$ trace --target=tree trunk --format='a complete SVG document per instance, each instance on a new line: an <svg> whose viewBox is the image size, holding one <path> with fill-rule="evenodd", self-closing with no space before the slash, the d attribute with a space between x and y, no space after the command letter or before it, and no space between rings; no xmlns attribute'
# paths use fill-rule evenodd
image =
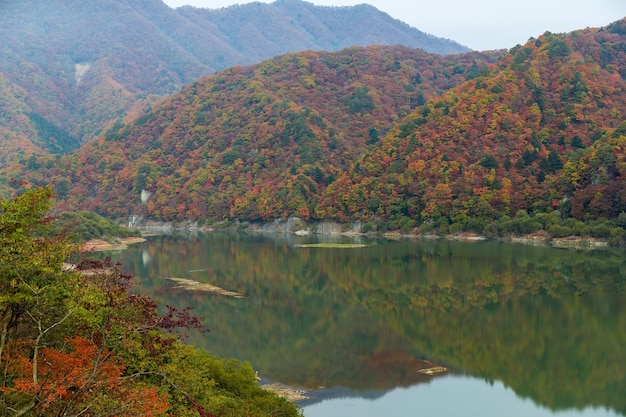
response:
<svg viewBox="0 0 626 417"><path fill-rule="evenodd" d="M8 338L8 331L9 323L11 320L11 311L10 309L0 316L3 318L2 323L2 327L0 331L0 364L2 364L2 354Z"/></svg>

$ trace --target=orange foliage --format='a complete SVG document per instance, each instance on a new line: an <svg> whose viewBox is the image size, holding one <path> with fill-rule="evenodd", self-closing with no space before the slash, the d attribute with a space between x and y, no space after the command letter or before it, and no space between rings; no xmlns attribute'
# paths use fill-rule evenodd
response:
<svg viewBox="0 0 626 417"><path fill-rule="evenodd" d="M37 407L62 410L79 410L91 407L97 408L102 395L115 404L112 412L105 415L154 416L163 415L169 408L167 397L158 392L157 388L143 385L128 377L123 377L125 366L111 351L98 346L91 341L79 336L66 339L65 347L61 350L49 347L41 349L35 363L32 357L23 356L25 352L31 352L13 343L10 352L11 358L8 371L16 375L11 389L4 388L5 392L21 394L29 398L36 398ZM35 364L37 372L36 379L33 374Z"/></svg>

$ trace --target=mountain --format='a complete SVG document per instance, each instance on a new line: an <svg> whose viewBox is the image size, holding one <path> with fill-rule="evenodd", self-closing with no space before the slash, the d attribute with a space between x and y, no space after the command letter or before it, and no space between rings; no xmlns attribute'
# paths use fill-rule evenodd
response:
<svg viewBox="0 0 626 417"><path fill-rule="evenodd" d="M61 185L62 206L68 208L84 207L111 216L128 215L141 212L161 220L180 218L218 218L237 217L267 220L294 213L310 217L320 191L349 169L351 165L369 146L373 146L396 124L418 106L472 77L488 72L502 53L474 53L442 56L400 46L354 47L333 53L308 51L280 56L251 67L235 67L192 83L131 124L117 124L100 139L96 139L70 155L25 158L24 169L33 172L12 172L13 178L27 178L36 183L51 181ZM139 197L147 192L153 195L143 209Z"/></svg>
<svg viewBox="0 0 626 417"><path fill-rule="evenodd" d="M200 26L215 25L221 36L252 64L289 51L317 50L334 51L354 46L383 45L394 45L398 44L440 54L455 54L469 51L469 49L449 40L434 37L409 26L366 4L347 7L323 7L299 0L278 0L270 4L258 2L218 9L200 9L188 6L177 9L180 14ZM218 68L230 67L240 62L227 62L220 55L212 57L211 65Z"/></svg>
<svg viewBox="0 0 626 417"><path fill-rule="evenodd" d="M117 125L103 138L66 157L30 158L23 171L12 171L14 178L28 178L35 184L54 182L62 198L61 207L91 209L111 217L140 214L161 220L202 219L270 220L295 215L308 219L379 221L403 229L426 223L456 230L482 230L497 220L539 213L554 213L554 219L623 219L626 208L626 72L626 20L602 28L576 31L566 35L546 34L506 53L476 53L441 56L401 47L354 48L333 53L311 51L281 56L247 68L236 67L191 84L130 125Z"/></svg>
<svg viewBox="0 0 626 417"><path fill-rule="evenodd" d="M404 223L443 222L461 230L471 228L480 230L495 220L522 213L554 213L557 218L594 219L615 219L626 210L626 20L621 20L605 28L577 31L567 35L545 34L532 42L512 49L491 74L473 79L447 92L416 110L385 137L381 144L362 155L350 170L327 188L316 211L332 218L379 218Z"/></svg>
<svg viewBox="0 0 626 417"><path fill-rule="evenodd" d="M445 54L463 52L469 49L450 41L429 36L369 6L333 8L315 6L298 0L281 1L271 4L251 4L214 10L188 8L171 9L159 0L101 0L96 3L76 0L26 0L0 3L0 132L3 155L0 165L34 153L65 153L79 147L113 126L116 121L128 122L183 86L227 67L252 64L279 54L306 49L333 50L355 45L386 44L403 44Z"/></svg>
<svg viewBox="0 0 626 417"><path fill-rule="evenodd" d="M403 229L424 224L456 230L483 230L495 221L513 217L519 222L529 214L551 213L554 219L626 219L626 99L626 19L605 27L557 35L549 32L507 52L476 53L442 56L402 47L353 48L332 53L310 51L284 55L250 67L234 67L189 85L131 124L119 123L98 140L65 157L35 157L25 160L25 166L8 172L6 177L30 179L33 184L54 183L62 199L61 208L95 210L110 217L140 214L160 220L205 219L271 220L296 215L306 219L379 222Z"/></svg>

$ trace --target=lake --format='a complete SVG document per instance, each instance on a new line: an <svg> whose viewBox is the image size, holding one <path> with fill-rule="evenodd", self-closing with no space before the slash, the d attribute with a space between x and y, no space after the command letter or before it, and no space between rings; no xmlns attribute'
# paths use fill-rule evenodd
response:
<svg viewBox="0 0 626 417"><path fill-rule="evenodd" d="M221 357L232 357L249 361L265 382L276 382L304 390L310 398L300 403L306 417L359 416L410 416L471 415L490 416L626 416L626 254L623 249L577 250L497 242L462 243L449 241L395 240L335 237L308 237L210 233L191 236L159 236L114 255L125 271L137 276L137 289L162 303L181 308L192 305L195 314L204 318L210 334L191 334L188 341ZM212 285L243 295L244 299L182 288L170 278L182 278ZM364 247L301 247L307 243L356 243Z"/></svg>

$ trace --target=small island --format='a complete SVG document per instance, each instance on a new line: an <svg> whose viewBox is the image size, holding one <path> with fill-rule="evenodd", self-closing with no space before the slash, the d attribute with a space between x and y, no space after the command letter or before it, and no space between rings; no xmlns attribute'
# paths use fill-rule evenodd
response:
<svg viewBox="0 0 626 417"><path fill-rule="evenodd" d="M182 289L192 291L198 291L221 295L229 297L238 298L246 298L245 296L237 292L231 291L226 290L220 287L207 283L203 283L189 279L185 278L173 277L165 277L165 279L176 283L177 284L174 288Z"/></svg>

